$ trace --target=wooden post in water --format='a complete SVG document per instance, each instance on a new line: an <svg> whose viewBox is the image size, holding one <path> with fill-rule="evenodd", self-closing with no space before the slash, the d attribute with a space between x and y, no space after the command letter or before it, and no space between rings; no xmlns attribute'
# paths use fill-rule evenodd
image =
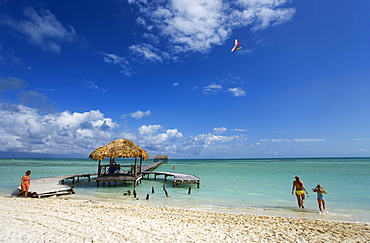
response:
<svg viewBox="0 0 370 243"><path fill-rule="evenodd" d="M152 186L152 193L154 193L154 186Z"/></svg>
<svg viewBox="0 0 370 243"><path fill-rule="evenodd" d="M163 189L165 193L166 197L169 197L168 193L166 189L165 184L163 185Z"/></svg>
<svg viewBox="0 0 370 243"><path fill-rule="evenodd" d="M188 194L191 194L191 187L189 187L188 192Z"/></svg>
<svg viewBox="0 0 370 243"><path fill-rule="evenodd" d="M149 194L147 194L146 199L147 200L149 200Z"/></svg>
<svg viewBox="0 0 370 243"><path fill-rule="evenodd" d="M137 195L136 190L135 188L133 191L133 195L135 199Z"/></svg>

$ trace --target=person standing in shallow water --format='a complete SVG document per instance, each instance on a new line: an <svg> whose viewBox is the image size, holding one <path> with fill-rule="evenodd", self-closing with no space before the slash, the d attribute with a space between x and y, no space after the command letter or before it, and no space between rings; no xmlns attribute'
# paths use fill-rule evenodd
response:
<svg viewBox="0 0 370 243"><path fill-rule="evenodd" d="M326 205L323 194L327 194L327 190L326 192L323 187L321 185L317 185L317 187L313 189L312 190L317 193L317 200L319 208L319 211L322 212L326 212Z"/></svg>
<svg viewBox="0 0 370 243"><path fill-rule="evenodd" d="M30 185L30 177L31 171L29 170L25 173L27 174L23 176L21 180L21 190L18 194L17 197L19 197L23 192L26 199Z"/></svg>
<svg viewBox="0 0 370 243"><path fill-rule="evenodd" d="M295 178L295 181L293 181L292 194L293 195L295 189L295 193L297 198L298 205L300 208L304 208L304 204L303 206L305 199L305 191L308 195L308 193L303 183L297 175Z"/></svg>

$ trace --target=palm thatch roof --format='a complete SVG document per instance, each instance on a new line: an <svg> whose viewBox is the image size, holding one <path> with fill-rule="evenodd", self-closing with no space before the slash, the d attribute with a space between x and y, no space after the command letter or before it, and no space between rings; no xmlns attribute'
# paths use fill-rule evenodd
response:
<svg viewBox="0 0 370 243"><path fill-rule="evenodd" d="M108 157L113 158L141 158L145 160L149 160L149 156L148 154L145 150L141 148L131 141L127 139L120 139L113 141L106 145L100 147L96 149L88 157L94 160L103 160L103 159Z"/></svg>

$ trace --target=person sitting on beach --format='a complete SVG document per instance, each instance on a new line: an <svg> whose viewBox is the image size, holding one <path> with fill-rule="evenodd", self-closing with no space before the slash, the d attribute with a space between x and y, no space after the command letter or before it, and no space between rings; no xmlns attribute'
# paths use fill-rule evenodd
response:
<svg viewBox="0 0 370 243"><path fill-rule="evenodd" d="M308 193L303 183L297 175L295 178L295 181L293 181L292 194L293 195L295 188L296 198L297 196L298 205L300 208L304 208L305 194L304 192Z"/></svg>
<svg viewBox="0 0 370 243"><path fill-rule="evenodd" d="M29 170L25 173L27 174L23 176L21 180L21 190L18 194L17 197L19 197L23 192L26 199L30 185L30 177L31 171Z"/></svg>
<svg viewBox="0 0 370 243"><path fill-rule="evenodd" d="M327 190L326 192L322 186L318 184L316 187L317 188L311 189L314 190L312 191L317 193L317 200L320 213L321 212L326 212L326 206L323 194L327 194Z"/></svg>

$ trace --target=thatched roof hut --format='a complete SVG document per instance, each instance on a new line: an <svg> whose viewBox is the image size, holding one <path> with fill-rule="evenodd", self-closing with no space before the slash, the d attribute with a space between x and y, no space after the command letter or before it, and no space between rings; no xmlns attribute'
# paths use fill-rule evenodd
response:
<svg viewBox="0 0 370 243"><path fill-rule="evenodd" d="M145 160L149 160L149 156L148 154L145 150L141 148L131 141L127 139L119 139L114 141L113 141L106 145L102 146L98 148L89 155L89 159L90 158L94 160L102 160L107 157L112 158L141 158Z"/></svg>
<svg viewBox="0 0 370 243"><path fill-rule="evenodd" d="M101 166L101 161L106 158L110 157L110 167L116 167L121 168L118 166L114 165L114 158L135 158L135 164L133 168L134 170L134 175L135 177L137 172L136 167L137 158L140 158L140 165L139 169L141 174L142 160L148 160L149 156L147 152L128 139L118 139L96 149L91 153L88 157L94 160L99 160L98 171L98 176L101 176L102 167L107 167L105 166Z"/></svg>

